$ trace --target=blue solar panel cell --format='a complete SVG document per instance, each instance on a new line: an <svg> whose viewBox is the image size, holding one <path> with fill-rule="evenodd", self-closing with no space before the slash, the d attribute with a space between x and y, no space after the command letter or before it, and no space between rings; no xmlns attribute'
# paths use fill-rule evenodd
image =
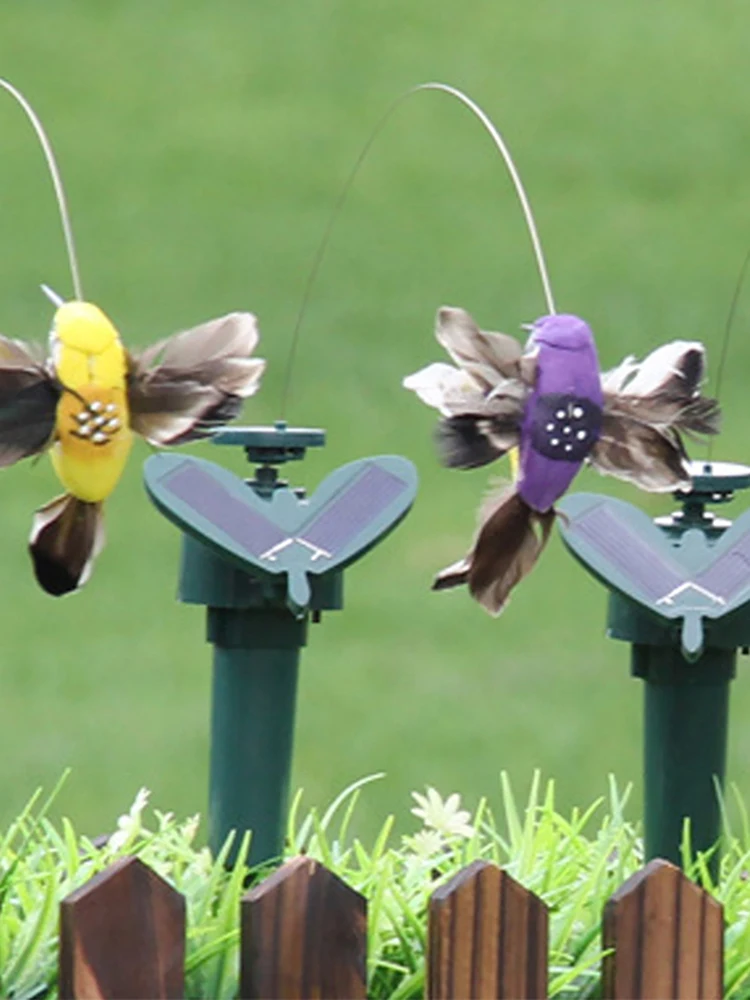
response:
<svg viewBox="0 0 750 1000"><path fill-rule="evenodd" d="M333 555L340 551L407 489L407 483L374 464L370 465L358 472L340 494L339 493L298 532L298 536L313 545Z"/></svg>
<svg viewBox="0 0 750 1000"><path fill-rule="evenodd" d="M750 529L733 544L732 548L723 554L696 578L696 583L727 601L731 600L743 590L750 586Z"/></svg>
<svg viewBox="0 0 750 1000"><path fill-rule="evenodd" d="M187 504L198 514L216 526L236 544L253 556L258 557L287 538L286 534L270 520L255 512L199 467L187 463L165 478L163 485L178 499Z"/></svg>
<svg viewBox="0 0 750 1000"><path fill-rule="evenodd" d="M663 552L658 553L625 522L617 517L603 504L587 511L584 515L574 519L568 530L569 537L578 537L593 547L611 564L627 577L628 581L637 585L650 601L657 601L684 583L686 579L685 572L676 561L668 559Z"/></svg>

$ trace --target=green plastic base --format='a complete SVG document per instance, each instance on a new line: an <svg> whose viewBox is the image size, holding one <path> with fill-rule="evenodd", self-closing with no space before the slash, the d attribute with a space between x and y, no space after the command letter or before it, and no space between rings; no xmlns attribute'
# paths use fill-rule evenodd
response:
<svg viewBox="0 0 750 1000"><path fill-rule="evenodd" d="M253 831L249 857L251 865L279 858L283 849L293 738L299 656L299 648L273 649L228 649L218 645L214 647L209 800L209 842L213 853L218 851L231 831L237 832L226 864L233 865L241 837L247 829Z"/></svg>
<svg viewBox="0 0 750 1000"><path fill-rule="evenodd" d="M736 670L736 651L709 649L694 663L686 662L676 650L635 644L632 649L632 674L644 680L645 842L646 860L661 857L680 865L683 819L689 816L691 842L694 851L708 851L717 843L721 830L719 791L723 786L726 768L729 686ZM719 855L717 850L708 863L713 878L718 874Z"/></svg>

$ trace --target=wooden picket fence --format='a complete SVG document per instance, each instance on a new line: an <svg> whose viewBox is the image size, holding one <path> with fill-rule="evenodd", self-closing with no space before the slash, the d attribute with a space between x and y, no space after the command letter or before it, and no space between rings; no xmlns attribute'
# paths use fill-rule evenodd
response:
<svg viewBox="0 0 750 1000"><path fill-rule="evenodd" d="M298 856L243 896L241 915L241 998L364 998L366 994L366 900L315 860ZM60 998L176 998L184 996L185 899L137 858L127 858L115 863L60 903ZM447 1000L475 998L546 998L548 973L548 914L546 905L494 864L476 860L434 893L429 907L426 997ZM723 917L720 905L669 863L656 859L628 880L609 900L603 913L603 945L613 951L603 959L603 998L701 998L716 1000L722 996Z"/></svg>

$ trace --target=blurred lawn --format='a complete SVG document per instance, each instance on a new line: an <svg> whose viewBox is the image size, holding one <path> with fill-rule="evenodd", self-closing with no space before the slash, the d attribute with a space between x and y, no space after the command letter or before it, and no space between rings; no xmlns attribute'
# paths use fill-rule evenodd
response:
<svg viewBox="0 0 750 1000"><path fill-rule="evenodd" d="M424 79L441 79L467 89L497 121L514 150L538 216L559 308L582 313L597 331L603 365L676 337L703 337L716 360L733 283L750 239L750 116L747 103L747 43L750 8L739 3L632 0L627 4L411 1L113 2L4 4L0 17L0 72L24 90L46 121L64 173L79 247L85 293L111 314L128 344L138 345L229 309L250 308L259 314L270 369L261 394L245 410L251 423L276 419L293 321L314 252L344 178L374 122L399 92ZM431 448L432 414L399 388L401 376L440 355L431 335L434 311L442 303L464 305L485 325L513 331L545 308L517 204L491 143L466 111L439 94L423 94L400 109L374 147L340 220L305 322L289 419L327 427L329 444L291 473L310 488L334 466L369 453L399 451L417 462L422 480L417 506L397 534L347 575L347 610L313 629L302 669L295 777L311 801L325 803L348 781L382 768L388 778L367 793L361 817L365 833L389 810L405 818L409 791L429 783L469 798L495 791L501 767L521 786L536 766L558 778L562 805L590 802L609 773L638 782L641 732L639 684L628 677L627 648L603 639L605 595L554 542L501 621L493 621L463 594L432 595L428 588L433 570L462 554L488 474L452 474L438 469ZM201 611L175 604L178 534L149 507L139 471L148 450L140 444L108 509L109 544L88 589L59 602L36 589L24 548L32 509L58 490L47 461L2 473L0 705L0 825L40 782L50 787L66 764L74 769L60 805L93 834L107 828L141 783L153 788L156 803L183 813L205 808L209 662ZM31 132L19 109L4 97L0 104L0 327L6 335L42 339L52 313L36 287L43 280L68 295L70 286L50 185ZM746 417L750 305L739 313L725 385L726 431L716 456L750 462ZM750 691L742 670L734 691L729 774L750 795ZM671 506L584 473L579 488L615 491L657 514ZM205 447L201 451L241 471L241 457Z"/></svg>

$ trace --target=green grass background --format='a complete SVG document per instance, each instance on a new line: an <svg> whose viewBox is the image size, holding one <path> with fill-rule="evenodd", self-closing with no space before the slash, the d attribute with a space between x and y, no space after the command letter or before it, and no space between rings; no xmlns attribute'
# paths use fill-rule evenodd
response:
<svg viewBox="0 0 750 1000"><path fill-rule="evenodd" d="M750 8L738 1L631 0L627 3L361 0L9 2L0 8L0 72L25 91L48 127L64 173L79 247L85 294L109 312L127 344L137 346L232 308L258 313L269 376L244 413L251 423L276 419L293 323L311 261L343 181L374 123L396 96L415 82L438 78L466 89L496 120L513 148L537 214L559 308L582 314L595 327L604 366L675 337L704 338L715 366L734 280L750 241L750 110L747 60ZM432 335L434 310L442 303L466 306L486 326L513 331L545 310L517 203L491 142L465 110L439 94L421 94L400 109L377 141L340 219L305 320L288 418L328 429L328 446L290 472L310 489L336 465L370 453L398 451L416 462L422 479L417 505L396 534L346 575L347 609L312 628L301 675L294 781L320 804L364 773L384 769L388 777L368 793L360 818L365 833L389 810L406 819L409 791L427 784L463 792L470 804L497 787L501 767L523 786L535 766L557 777L562 805L590 802L609 773L640 783L641 685L628 677L628 649L604 638L605 595L567 555L557 538L501 620L493 620L461 593L434 595L427 589L434 570L463 553L489 475L440 471L431 450L433 415L398 385L403 375L440 356ZM141 783L153 789L156 803L183 812L205 809L210 671L202 611L175 603L179 536L149 505L140 480L147 448L140 443L108 508L109 544L86 591L58 602L37 590L24 549L32 510L58 490L47 460L3 471L0 481L0 822L7 821L39 782L49 787L68 764L74 771L59 805L92 833L107 829ZM0 328L7 336L43 339L52 313L36 287L43 280L69 295L70 285L50 184L29 126L9 98L0 94ZM722 396L727 416L717 457L750 462L747 407L750 306L739 309ZM750 794L750 692L742 661L732 704L729 774ZM615 491L656 514L673 506L584 472L579 488ZM200 450L241 473L242 457L205 446Z"/></svg>

